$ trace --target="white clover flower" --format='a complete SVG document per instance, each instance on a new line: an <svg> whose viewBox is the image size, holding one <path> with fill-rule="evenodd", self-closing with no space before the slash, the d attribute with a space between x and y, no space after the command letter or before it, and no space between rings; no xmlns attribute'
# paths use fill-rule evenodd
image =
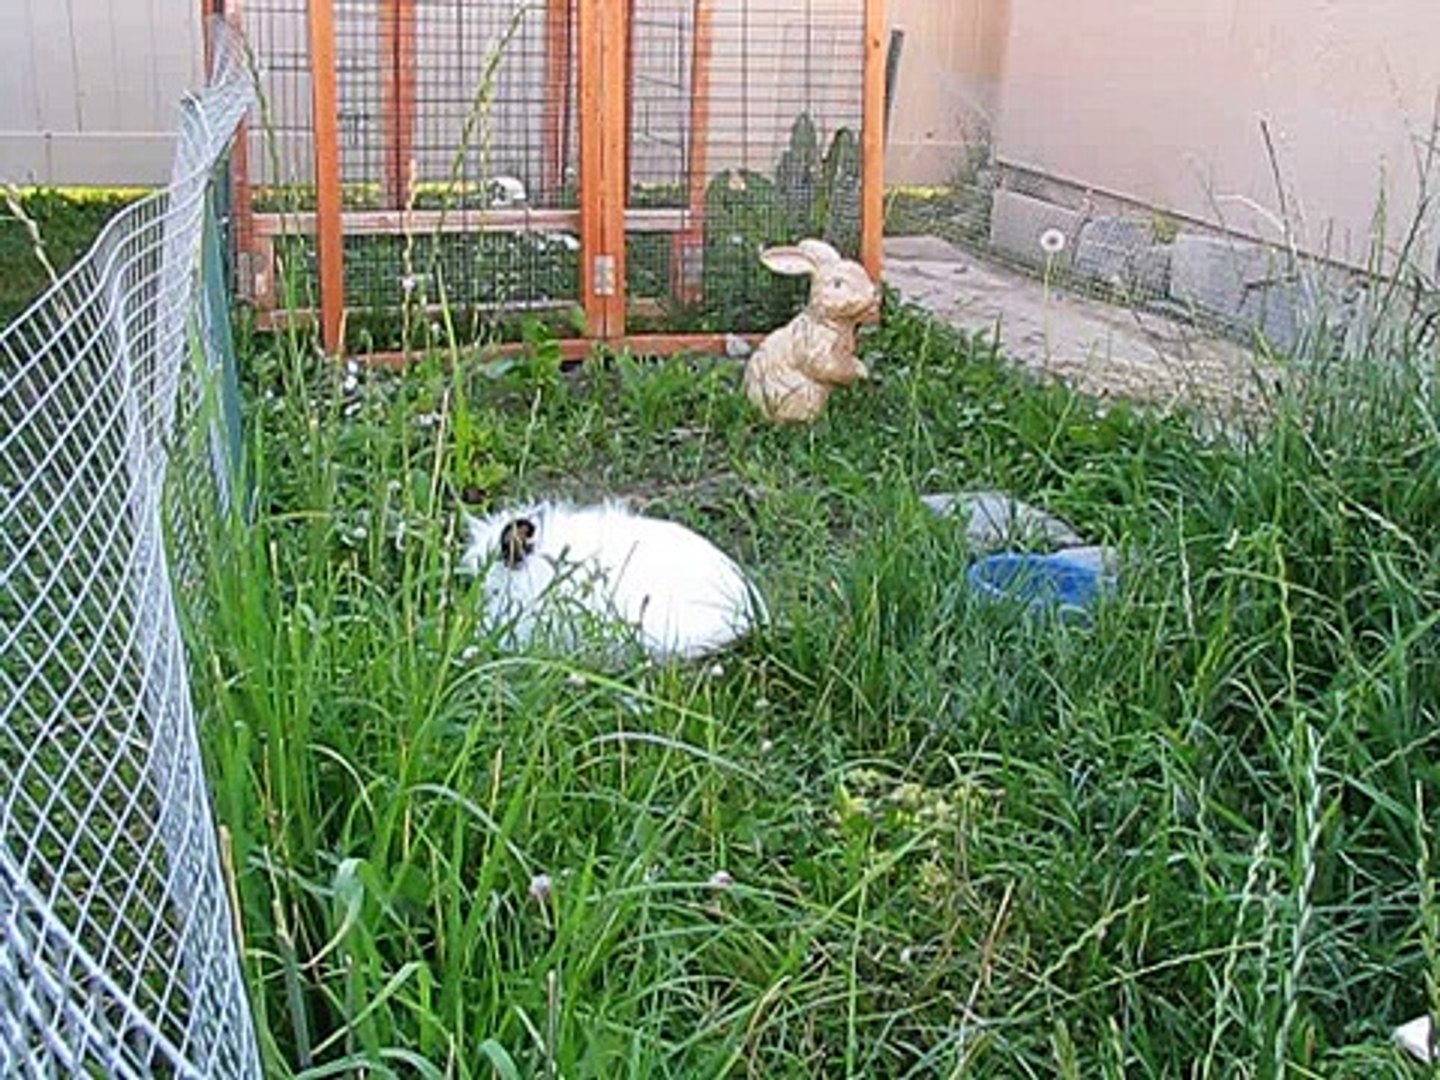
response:
<svg viewBox="0 0 1440 1080"><path fill-rule="evenodd" d="M553 881L550 875L546 873L540 873L533 876L530 882L528 891L531 898L542 904L550 899L553 889Z"/></svg>
<svg viewBox="0 0 1440 1080"><path fill-rule="evenodd" d="M716 871L710 878L708 883L710 888L720 892L728 889L734 884L734 880L732 876L727 870L722 869Z"/></svg>

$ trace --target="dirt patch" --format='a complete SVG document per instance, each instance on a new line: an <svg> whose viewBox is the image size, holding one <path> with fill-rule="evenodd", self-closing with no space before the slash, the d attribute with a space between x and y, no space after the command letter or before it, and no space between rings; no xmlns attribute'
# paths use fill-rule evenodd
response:
<svg viewBox="0 0 1440 1080"><path fill-rule="evenodd" d="M1278 382L1280 373L1240 345L1167 317L1107 303L1047 287L1043 282L991 263L935 237L894 237L886 240L885 280L904 296L959 329L998 335L1006 357L1039 376L1059 379L1081 393L1101 398L1129 400L1166 408L1195 407L1210 415L1232 417L1261 415Z"/></svg>

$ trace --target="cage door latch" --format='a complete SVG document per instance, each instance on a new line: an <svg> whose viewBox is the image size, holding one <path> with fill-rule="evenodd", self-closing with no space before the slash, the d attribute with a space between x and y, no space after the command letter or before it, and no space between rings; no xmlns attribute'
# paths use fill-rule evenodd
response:
<svg viewBox="0 0 1440 1080"><path fill-rule="evenodd" d="M616 259L614 255L596 255L593 260L593 290L596 296L608 297L616 294L617 282Z"/></svg>

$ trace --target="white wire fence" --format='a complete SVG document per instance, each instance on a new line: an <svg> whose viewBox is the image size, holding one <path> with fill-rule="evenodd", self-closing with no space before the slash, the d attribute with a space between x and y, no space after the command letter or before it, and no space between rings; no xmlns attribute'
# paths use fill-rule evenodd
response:
<svg viewBox="0 0 1440 1080"><path fill-rule="evenodd" d="M205 91L185 99L170 185L116 215L83 259L0 336L0 1076L259 1077L256 1041L239 959L235 924L203 769L176 606L176 587L199 510L213 514L233 497L224 413L212 408L223 352L217 345L218 319L200 284L212 180L253 94L241 43L216 22L213 74Z"/></svg>

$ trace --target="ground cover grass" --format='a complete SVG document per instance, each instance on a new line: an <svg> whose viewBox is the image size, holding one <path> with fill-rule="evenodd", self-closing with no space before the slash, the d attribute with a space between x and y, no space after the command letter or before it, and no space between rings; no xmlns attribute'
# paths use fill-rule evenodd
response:
<svg viewBox="0 0 1440 1080"><path fill-rule="evenodd" d="M542 336L528 364L347 375L292 339L245 343L244 378L255 518L221 537L206 619L192 628L217 810L229 834L258 1025L270 1066L279 1075L659 1077L1410 1076L1387 1032L1438 1000L1440 913L1434 894L1440 440L1430 354L1414 341L1351 358L1266 429L1239 441L1201 441L1184 420L1148 417L1025 382L992 349L893 305L864 345L877 382L841 395L814 429L780 431L756 424L729 363L616 359L565 374ZM567 659L503 655L477 628L474 585L456 576L458 508L546 493L626 495L704 531L755 572L775 623L740 650L694 667L599 672ZM968 556L956 525L930 516L919 493L998 485L1041 503L1129 554L1124 590L1088 630L1026 621L976 602L963 585Z"/></svg>
<svg viewBox="0 0 1440 1080"><path fill-rule="evenodd" d="M0 198L0 328L12 320L51 284L51 270L62 275L90 246L105 223L114 213L145 193L137 189L12 189L8 198Z"/></svg>

